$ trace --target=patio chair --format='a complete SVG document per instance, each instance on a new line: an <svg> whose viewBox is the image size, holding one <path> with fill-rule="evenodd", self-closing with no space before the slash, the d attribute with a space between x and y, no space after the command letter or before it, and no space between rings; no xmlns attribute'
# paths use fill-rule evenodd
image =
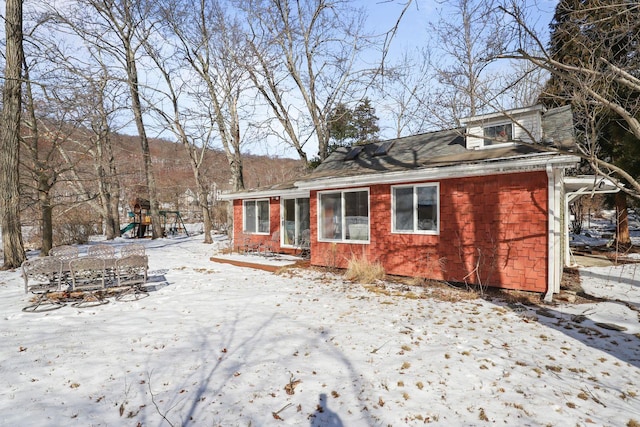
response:
<svg viewBox="0 0 640 427"><path fill-rule="evenodd" d="M306 229L302 231L300 236L297 248L300 252L301 257L306 259L310 257L310 229Z"/></svg>
<svg viewBox="0 0 640 427"><path fill-rule="evenodd" d="M127 244L120 249L120 258L124 258L130 255L138 255L145 256L146 254L145 250L145 246L141 244Z"/></svg>
<svg viewBox="0 0 640 427"><path fill-rule="evenodd" d="M115 249L113 246L104 244L99 244L97 245L92 245L87 248L87 256L92 257L106 259L111 259L115 258Z"/></svg>
<svg viewBox="0 0 640 427"><path fill-rule="evenodd" d="M58 259L54 257L44 257L24 261L21 267L25 286L25 293L33 293L37 298L34 303L22 309L22 311L29 312L36 312L49 311L61 308L66 305L59 301L49 298L51 292L60 291L62 271L62 262Z"/></svg>
<svg viewBox="0 0 640 427"><path fill-rule="evenodd" d="M246 235L241 236L241 241L238 247L238 252L245 254L254 253L258 253L261 247L261 243L252 241L250 236Z"/></svg>
<svg viewBox="0 0 640 427"><path fill-rule="evenodd" d="M116 279L115 274L115 264L116 258L115 251L115 247L110 245L104 244L98 244L87 247L87 256L96 258L105 259L105 286L108 286L114 283Z"/></svg>
<svg viewBox="0 0 640 427"><path fill-rule="evenodd" d="M116 300L123 300L125 296L133 296L133 299L136 300L148 295L148 292L142 288L147 283L148 265L148 257L145 255L138 255L134 254L121 258L117 259L115 268L117 280L117 286L126 289L116 297Z"/></svg>
<svg viewBox="0 0 640 427"><path fill-rule="evenodd" d="M277 248L279 248L280 242L280 232L276 230L272 235L270 239L262 245L262 254L265 256L275 256Z"/></svg>
<svg viewBox="0 0 640 427"><path fill-rule="evenodd" d="M76 307L86 307L100 305L108 303L102 292L105 288L105 259L94 257L81 257L71 261L70 265L72 284L72 292L83 291L83 299L79 302L72 305Z"/></svg>
<svg viewBox="0 0 640 427"><path fill-rule="evenodd" d="M53 247L49 252L49 256L55 257L61 260L63 264L67 263L73 259L79 258L79 252L78 248L73 246L67 245L63 245L61 246Z"/></svg>

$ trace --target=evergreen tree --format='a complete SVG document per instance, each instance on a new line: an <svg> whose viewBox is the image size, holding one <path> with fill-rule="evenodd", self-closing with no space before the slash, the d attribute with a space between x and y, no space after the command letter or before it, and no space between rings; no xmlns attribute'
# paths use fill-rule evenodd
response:
<svg viewBox="0 0 640 427"><path fill-rule="evenodd" d="M348 106L343 103L339 103L334 109L329 116L329 132L330 138L329 151L331 152L341 146L349 146L356 135L356 130L353 125L353 112Z"/></svg>
<svg viewBox="0 0 640 427"><path fill-rule="evenodd" d="M640 63L640 38L636 26L640 16L638 9L624 1L616 1L617 5L599 0L561 0L557 5L554 17L550 25L551 34L549 50L553 59L564 64L606 72L610 64L626 70L637 70ZM603 107L596 117L589 116L586 106L591 100L585 99L579 88L553 74L539 100L549 107L571 104L575 115L578 129L584 133L590 132L597 136L597 148L599 156L608 158L611 163L621 167L634 177L640 176L640 159L637 155L640 141L628 131L625 122L614 112ZM612 79L602 79L592 83L598 87L598 92L625 102L632 112L638 101L638 94L633 92L626 86L621 86ZM618 223L618 243L630 244L628 225L626 218L626 197L617 196L615 201L619 212ZM588 129L588 123L597 123L596 129ZM612 13L611 7L616 7L617 13Z"/></svg>
<svg viewBox="0 0 640 427"><path fill-rule="evenodd" d="M371 104L369 99L366 98L358 104L353 111L352 116L352 124L355 129L356 144L362 144L374 142L378 141L378 134L380 129L377 123L379 119L375 113L375 109Z"/></svg>
<svg viewBox="0 0 640 427"><path fill-rule="evenodd" d="M378 122L379 118L375 115L375 109L368 98L365 98L352 109L342 103L338 104L329 116L330 151L334 151L337 147L370 143L378 140L379 127Z"/></svg>

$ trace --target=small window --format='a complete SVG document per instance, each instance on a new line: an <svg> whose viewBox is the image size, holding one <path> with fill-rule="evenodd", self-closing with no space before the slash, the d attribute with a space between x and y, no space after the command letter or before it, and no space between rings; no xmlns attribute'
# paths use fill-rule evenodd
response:
<svg viewBox="0 0 640 427"><path fill-rule="evenodd" d="M513 124L511 123L497 125L484 127L484 146L493 145L513 141Z"/></svg>
<svg viewBox="0 0 640 427"><path fill-rule="evenodd" d="M244 212L244 218L243 231L247 233L265 234L269 234L270 230L270 217L269 200L249 200L243 202Z"/></svg>
<svg viewBox="0 0 640 427"><path fill-rule="evenodd" d="M427 184L429 185L409 186L400 186L392 188L392 223L392 232L405 233L439 234L439 184Z"/></svg>
<svg viewBox="0 0 640 427"><path fill-rule="evenodd" d="M357 147L353 147L347 154L344 159L345 161L354 160L359 154L362 151L363 147L364 146L355 146Z"/></svg>
<svg viewBox="0 0 640 427"><path fill-rule="evenodd" d="M388 154L388 152L394 143L393 139L390 141L386 141L380 144L373 154L374 158L376 156L380 156Z"/></svg>
<svg viewBox="0 0 640 427"><path fill-rule="evenodd" d="M319 194L319 213L318 217L319 227L319 240L326 241L365 242L369 242L369 195L368 190L358 190L354 191L328 192Z"/></svg>

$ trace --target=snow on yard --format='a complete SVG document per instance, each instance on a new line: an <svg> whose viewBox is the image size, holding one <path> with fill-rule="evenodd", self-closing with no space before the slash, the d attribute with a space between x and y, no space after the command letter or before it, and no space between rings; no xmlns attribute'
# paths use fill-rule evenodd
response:
<svg viewBox="0 0 640 427"><path fill-rule="evenodd" d="M386 289L344 282L340 275L293 268L277 274L208 261L224 243L204 245L198 237L145 240L151 271L148 298L81 309L70 306L44 313L23 313L31 297L25 294L19 271L0 272L0 425L59 426L219 426L348 426L487 425L552 426L585 425L623 426L640 420L640 272L632 265L582 270L583 289L601 299L585 304L559 304L542 307L475 298L461 291L438 288L437 292L387 283ZM109 244L122 245L129 241L121 239Z"/></svg>

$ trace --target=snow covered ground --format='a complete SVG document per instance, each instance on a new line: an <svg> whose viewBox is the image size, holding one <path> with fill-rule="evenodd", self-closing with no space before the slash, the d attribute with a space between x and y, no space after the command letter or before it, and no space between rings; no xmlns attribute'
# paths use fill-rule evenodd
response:
<svg viewBox="0 0 640 427"><path fill-rule="evenodd" d="M583 289L604 301L536 307L479 299L457 290L431 290L388 284L385 289L344 282L340 276L318 271L288 270L278 274L208 261L225 242L205 246L200 237L144 240L150 260L150 296L139 301L115 302L92 308L67 307L46 313L25 313L20 310L29 303L19 271L0 272L0 426L69 426L359 426L476 425L561 426L590 425L623 426L640 421L640 269L633 264L582 270ZM129 242L121 238L110 244L121 245Z"/></svg>

